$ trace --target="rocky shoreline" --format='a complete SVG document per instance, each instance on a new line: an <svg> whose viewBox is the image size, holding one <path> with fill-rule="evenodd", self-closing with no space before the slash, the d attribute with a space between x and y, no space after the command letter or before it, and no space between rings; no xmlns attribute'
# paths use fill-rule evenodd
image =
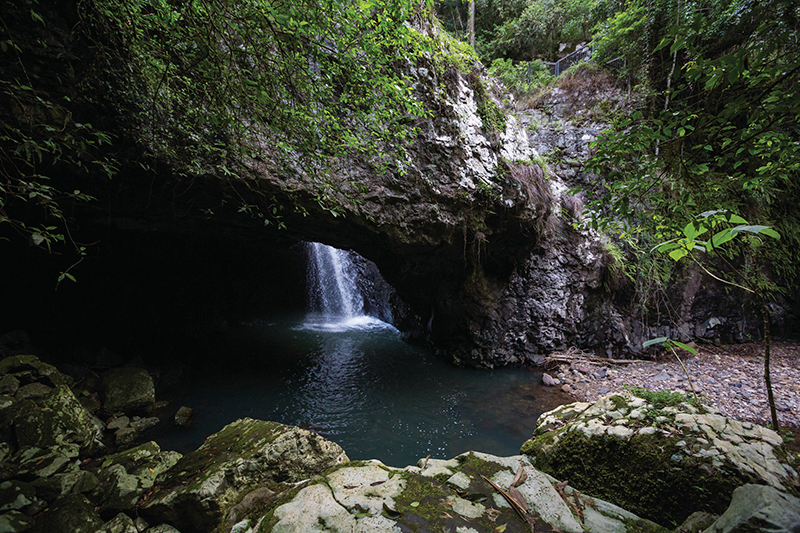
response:
<svg viewBox="0 0 800 533"><path fill-rule="evenodd" d="M709 406L687 403L684 395L639 397L627 390L595 401L565 405L541 416L532 438L522 445L521 454L503 458L471 450L452 459L425 458L401 469L373 460L352 461L341 447L306 429L242 418L207 438L201 448L187 454L161 450L155 442L139 443L156 417L149 416L157 405L151 376L139 367L120 367L78 381L32 355L16 355L0 360L0 532L61 533L166 533L369 532L454 531L459 533L553 531L580 533L676 532L795 531L800 527L800 456L786 449L780 436L768 429L729 418Z"/></svg>
<svg viewBox="0 0 800 533"><path fill-rule="evenodd" d="M717 347L709 344L697 346L697 356L686 353L679 354L697 393L724 415L736 419L766 425L770 419L763 373L763 347L760 342ZM554 365L549 371L550 375L558 380L556 384L579 401L594 401L610 393L622 390L626 387L640 387L653 391L665 390L691 393L685 371L671 354L662 354L657 360L629 362L623 365L577 362ZM800 429L800 344L787 342L775 342L771 350L771 374L779 422L784 426Z"/></svg>

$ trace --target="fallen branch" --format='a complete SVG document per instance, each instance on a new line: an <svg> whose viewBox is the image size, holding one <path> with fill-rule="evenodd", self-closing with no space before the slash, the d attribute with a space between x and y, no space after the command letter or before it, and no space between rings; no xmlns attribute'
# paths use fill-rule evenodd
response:
<svg viewBox="0 0 800 533"><path fill-rule="evenodd" d="M535 532L533 517L530 516L527 509L527 503L524 508L513 496L484 476L482 474L481 477L503 496L512 508L513 508L523 521L527 523L531 528L531 533ZM516 491L521 496L520 492Z"/></svg>

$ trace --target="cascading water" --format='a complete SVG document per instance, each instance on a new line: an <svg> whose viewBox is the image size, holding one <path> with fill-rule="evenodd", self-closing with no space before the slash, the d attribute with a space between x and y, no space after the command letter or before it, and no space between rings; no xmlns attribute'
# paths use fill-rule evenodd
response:
<svg viewBox="0 0 800 533"><path fill-rule="evenodd" d="M364 296L359 288L357 274L348 252L320 243L307 243L308 263L307 277L309 313L304 324L305 329L345 330L354 328L393 327L378 319L366 315L364 311Z"/></svg>
<svg viewBox="0 0 800 533"><path fill-rule="evenodd" d="M348 319L363 315L363 298L356 284L354 269L347 252L319 243L308 243L309 265L307 276L309 303L310 310L329 317Z"/></svg>

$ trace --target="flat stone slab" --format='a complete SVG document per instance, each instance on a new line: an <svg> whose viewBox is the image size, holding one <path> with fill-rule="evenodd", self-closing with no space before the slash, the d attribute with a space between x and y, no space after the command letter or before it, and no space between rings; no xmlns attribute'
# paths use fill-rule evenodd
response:
<svg viewBox="0 0 800 533"><path fill-rule="evenodd" d="M564 533L582 533L592 531L611 533L644 532L667 532L663 528L611 504L582 495L534 468L525 456L502 457L476 452L469 452L448 461L430 459L404 469L392 468L375 461L349 463L326 472L283 497L274 509L264 514L253 516L240 523L243 531L290 533L311 532L387 532L430 531L530 533L532 524L537 531L560 531ZM529 511L520 516L489 481L508 492L520 467L525 474L515 488Z"/></svg>

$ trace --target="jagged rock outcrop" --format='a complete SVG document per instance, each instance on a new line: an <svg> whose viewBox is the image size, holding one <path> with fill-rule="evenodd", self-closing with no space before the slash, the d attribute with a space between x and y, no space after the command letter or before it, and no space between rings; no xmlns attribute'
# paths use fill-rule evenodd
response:
<svg viewBox="0 0 800 533"><path fill-rule="evenodd" d="M328 472L289 495L286 501L265 514L252 516L242 521L243 529L277 532L350 531L386 531L397 532L410 530L482 532L498 531L521 532L554 530L566 533L581 533L585 531L602 531L610 533L639 532L667 532L663 528L606 502L581 495L535 469L523 456L501 457L469 451L451 460L421 460L419 465L400 469L388 467L379 462L352 463ZM517 496L523 511L517 512L495 487Z"/></svg>
<svg viewBox="0 0 800 533"><path fill-rule="evenodd" d="M763 323L757 305L749 295L726 288L708 276L696 265L682 266L674 273L667 289L650 295L645 288L636 289L621 271L619 260L633 264L640 260L631 254L626 256L625 245L614 241L614 235L600 239L595 235L570 236L570 227L566 225L553 234L544 255L558 256L560 264L544 261L545 269L518 272L522 286L536 286L535 281L543 278L562 286L551 303L546 301L539 316L544 318L559 307L568 306L577 300L584 303L566 320L550 320L558 336L569 344L592 349L608 356L625 356L642 354L642 342L655 337L666 336L685 342L695 338L716 344L760 340ZM577 222L586 202L608 194L606 178L587 169L586 162L595 153L592 144L602 136L604 130L612 129L612 122L628 115L630 93L619 87L606 71L587 69L549 88L537 97L534 106L520 112L520 122L527 132L531 146L549 165L551 179L559 182L567 189L579 188L583 191L576 196L557 194L556 203L571 222ZM792 335L797 323L796 296L777 296L770 308L773 335ZM575 275L586 271L586 260L592 261L591 256L572 253L572 246L576 241L585 247L594 240L595 269L587 284ZM512 321L524 321L532 313L523 308ZM528 298L542 300L534 291L528 291ZM610 257L610 249L615 246L619 258ZM519 335L519 327L506 333Z"/></svg>

